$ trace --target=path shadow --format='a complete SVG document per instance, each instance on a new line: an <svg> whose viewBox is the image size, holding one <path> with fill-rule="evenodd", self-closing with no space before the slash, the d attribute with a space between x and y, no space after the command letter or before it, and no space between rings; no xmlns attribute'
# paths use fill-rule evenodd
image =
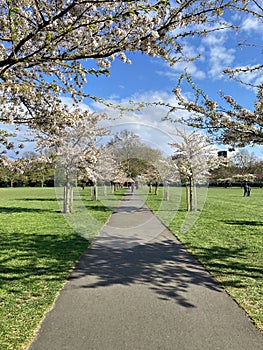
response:
<svg viewBox="0 0 263 350"><path fill-rule="evenodd" d="M90 205L85 208L88 210L89 212L89 210L93 212L93 211L100 212L111 212L111 209L102 205Z"/></svg>
<svg viewBox="0 0 263 350"><path fill-rule="evenodd" d="M191 285L201 286L219 292L224 291L221 287L202 267L180 244L176 244L173 239L166 239L162 241L149 243L145 245L138 245L130 249L112 249L106 246L100 246L95 244L83 255L69 279L73 283L69 283L65 288L95 288L108 287L114 285L122 285L129 286L133 284L145 284L161 299L167 301L172 300L184 307L196 307L188 294Z"/></svg>
<svg viewBox="0 0 263 350"><path fill-rule="evenodd" d="M149 210L148 208L141 206L143 207L131 206L127 206L119 207L121 206L117 207L116 207L114 211L115 213L128 212L148 212Z"/></svg>

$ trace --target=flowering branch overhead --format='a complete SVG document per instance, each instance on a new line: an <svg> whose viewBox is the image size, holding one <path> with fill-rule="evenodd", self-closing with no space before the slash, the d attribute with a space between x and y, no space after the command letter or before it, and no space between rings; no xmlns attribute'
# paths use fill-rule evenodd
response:
<svg viewBox="0 0 263 350"><path fill-rule="evenodd" d="M253 8L248 1L221 0L181 1L157 0L127 1L45 0L0 0L0 122L27 125L31 128L42 128L53 123L52 119L56 120L56 125L64 123L64 108L61 104L61 96L72 96L76 104L85 97L98 98L83 91L89 76L110 74L112 61L118 59L127 64L132 63L128 56L130 52L139 52L154 57L160 57L172 65L182 61L188 62L195 57L188 57L184 39L193 36L207 36L209 32L233 26L220 20L226 8L232 11L243 11L254 14L254 7L260 8L257 2L253 1Z"/></svg>
<svg viewBox="0 0 263 350"><path fill-rule="evenodd" d="M174 92L179 102L179 106L192 114L184 121L191 126L204 129L217 141L227 144L240 146L242 147L249 144L263 144L263 85L258 86L257 98L254 104L254 110L249 110L236 102L233 97L225 95L221 92L220 95L226 104L226 107L222 107L215 101L210 99L208 95L203 91L197 88L190 76L186 74L180 78L186 78L192 89L195 95L195 100L187 100L183 95L180 88L180 81Z"/></svg>
<svg viewBox="0 0 263 350"><path fill-rule="evenodd" d="M14 120L17 124L20 120L16 114L18 106L23 106L23 117L20 121L25 122L28 115L37 114L32 105L32 101L44 101L47 106L53 100L63 94L70 93L76 100L81 100L84 96L82 87L86 82L89 75L109 74L112 62L117 58L126 63L132 63L126 56L127 52L139 51L148 55L161 57L172 64L186 57L180 39L186 36L196 34L191 27L192 23L199 24L208 21L214 21L229 2L216 0L211 2L199 1L174 2L166 0L154 1L93 1L75 0L61 1L17 0L13 1L1 0L0 5L0 77L1 87L0 100L2 121ZM198 34L207 34L206 30L202 33L199 29Z"/></svg>

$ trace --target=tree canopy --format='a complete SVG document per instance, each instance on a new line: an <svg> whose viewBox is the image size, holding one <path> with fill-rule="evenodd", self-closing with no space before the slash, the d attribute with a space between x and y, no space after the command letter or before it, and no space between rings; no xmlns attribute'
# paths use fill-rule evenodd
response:
<svg viewBox="0 0 263 350"><path fill-rule="evenodd" d="M172 64L182 60L191 59L185 54L182 39L187 36L198 35L207 35L208 29L202 26L206 23L216 22L225 8L236 2L219 0L207 1L170 1L166 0L146 1L114 1L52 0L46 1L34 0L0 0L0 84L0 122L19 124L24 123L33 128L45 125L50 126L56 119L56 124L63 121L65 106L61 106L59 98L63 95L69 94L74 97L76 101L86 96L92 96L83 93L83 85L87 82L89 75L109 74L112 60L119 59L126 63L131 63L126 56L129 52L137 51L152 56L161 57ZM227 24L217 23L219 28ZM200 26L196 30L193 25Z"/></svg>
<svg viewBox="0 0 263 350"><path fill-rule="evenodd" d="M84 92L83 87L88 81L90 75L110 74L111 63L118 58L125 63L130 63L129 52L140 52L147 55L161 57L172 65L182 61L191 61L195 57L188 57L183 38L204 35L233 25L220 20L225 10L249 13L262 21L262 7L257 1L211 0L177 1L161 0L129 1L41 0L0 0L0 122L18 125L25 124L31 128L45 129L64 126L67 110L61 103L61 96L72 96L76 103L86 97L99 98ZM231 111L222 111L211 104L207 96L203 95L205 102L201 110L202 103L190 103L181 99L180 102L183 107L192 112L196 112L197 117L192 124L202 127L207 127L216 132L223 129L222 140L226 142L233 140L242 135L241 143L258 142L262 139L262 86L258 86L258 99L255 105L255 111L248 112L230 99ZM5 130L0 132L1 141L11 148L12 144L7 142L7 135ZM255 67L246 67L243 71L252 69L261 73L262 65ZM236 76L236 71L226 70L230 77Z"/></svg>
<svg viewBox="0 0 263 350"><path fill-rule="evenodd" d="M220 163L220 160L210 142L205 136L196 132L188 133L185 131L178 130L178 135L180 140L170 145L175 149L173 157L172 157L178 169L182 181L185 181L186 185L189 186L189 193L187 193L187 202L189 211L196 211L196 194L195 190L196 184L203 184L207 183L211 170L218 167Z"/></svg>
<svg viewBox="0 0 263 350"><path fill-rule="evenodd" d="M221 95L227 106L220 105L215 101L209 98L207 93L197 88L189 78L191 85L195 94L195 100L186 99L183 95L180 88L177 87L174 91L178 99L180 105L191 113L191 116L185 120L188 125L199 128L205 129L215 140L225 144L236 145L242 147L250 144L254 145L263 143L263 85L257 86L258 91L256 99L254 103L254 110L250 110L240 104L231 96Z"/></svg>
<svg viewBox="0 0 263 350"><path fill-rule="evenodd" d="M156 168L155 163L159 161L162 157L161 152L158 150L150 147L143 143L139 136L127 130L123 130L122 132L116 134L109 143L107 147L111 152L112 156L116 161L123 169L126 173L128 177L132 177L135 178L139 175L144 175L150 171L151 175Z"/></svg>
<svg viewBox="0 0 263 350"><path fill-rule="evenodd" d="M254 57L250 57L250 63L244 66L240 61L239 65L233 68L225 67L222 72L227 80L237 83L237 89L244 87L255 92L255 100L251 102L250 106L244 105L243 100L239 101L234 97L220 90L218 92L218 99L212 98L206 89L200 89L188 73L182 75L174 92L178 99L180 107L185 109L191 113L190 118L186 121L189 125L207 130L212 137L217 141L227 144L240 146L262 144L263 142L263 82L262 78L263 66L260 59L263 47L261 42L254 41L248 42L245 37L241 37L240 41L235 44L241 48L246 56L245 49L253 47L258 54L259 60L255 61ZM234 25L231 21L236 20L245 16L253 22L257 22L262 25L263 23L263 7L261 1L254 0L250 1L237 1L229 6L226 11L226 15L230 24L232 24L237 33L242 30L241 23ZM185 81L191 87L191 92L186 96L181 88Z"/></svg>

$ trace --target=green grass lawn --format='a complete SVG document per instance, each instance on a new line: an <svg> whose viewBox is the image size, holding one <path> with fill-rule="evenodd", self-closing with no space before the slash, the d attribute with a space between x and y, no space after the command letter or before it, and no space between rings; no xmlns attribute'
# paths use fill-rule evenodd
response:
<svg viewBox="0 0 263 350"><path fill-rule="evenodd" d="M64 215L59 212L59 205L53 188L0 188L0 195L0 329L0 350L16 350L23 349L33 336L45 312L50 309L58 293L76 262L89 245L89 241L83 232L76 233L80 227L75 227L75 215L79 220L78 211L78 204L73 217L73 226L71 222L72 218L66 221ZM90 200L89 188L79 193L84 206L88 208L85 215L96 219L95 229L98 231L110 216L111 210L104 206L100 201L94 202ZM112 204L115 198L118 202L123 193L119 193L112 197ZM85 225L93 229L93 225Z"/></svg>
<svg viewBox="0 0 263 350"><path fill-rule="evenodd" d="M251 197L243 197L243 192L241 188L226 189L222 188L209 188L204 207L194 225L188 230L182 230L182 224L188 214L188 220L195 219L196 213L186 213L185 209L184 188L181 194L178 188L171 188L170 193L170 200L168 205L163 200L163 190L160 189L158 196L152 194L147 197L147 204L171 230L187 248L225 288L228 292L247 312L259 328L263 330L263 189L252 189ZM181 195L181 201L178 207L178 199Z"/></svg>
<svg viewBox="0 0 263 350"><path fill-rule="evenodd" d="M56 297L76 262L89 245L89 239L93 237L107 220L123 195L123 191L103 198L103 189L100 189L99 197L101 201L94 202L90 200L91 196L89 189L78 192L81 197L75 201L75 214L66 218L59 212L59 204L53 188L15 188L0 190L0 350L19 350L25 348L32 338L45 312L51 308ZM262 208L263 189L253 189L250 199L242 197L242 189L209 189L207 199L198 219L190 230L182 232L181 228L186 216L184 194L179 188L170 190L170 201L162 201L162 188L157 196L144 193L147 203L187 247L225 287L233 297L251 316L259 328L263 329L262 284L262 234L263 213ZM195 215L190 213L190 217Z"/></svg>

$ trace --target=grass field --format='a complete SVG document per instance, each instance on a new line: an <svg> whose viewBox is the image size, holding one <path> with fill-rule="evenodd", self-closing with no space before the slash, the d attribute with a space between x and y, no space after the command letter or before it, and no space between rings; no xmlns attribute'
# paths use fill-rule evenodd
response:
<svg viewBox="0 0 263 350"><path fill-rule="evenodd" d="M69 225L73 222L67 222L59 210L59 204L53 188L12 188L8 189L0 189L0 318L0 350L22 350L32 337L44 314L52 305L58 293L76 262L88 246L89 242L83 234L77 234L74 225ZM89 188L80 193L83 205L88 208L86 216L95 218L95 228L97 232L107 220L112 211L99 202L94 202L90 200ZM85 225L90 228L94 229L94 225ZM77 220L73 219L79 223L79 214Z"/></svg>
<svg viewBox="0 0 263 350"><path fill-rule="evenodd" d="M225 288L229 293L247 312L259 328L263 331L263 189L252 189L251 197L243 197L243 191L239 188L208 188L207 198L204 197L205 192L201 193L202 199L205 203L203 209L198 213L185 213L186 206L184 192L179 192L179 188L171 188L169 205L163 201L163 189L159 190L158 196L152 194L147 197L147 204L173 232L187 248L211 273ZM186 222L191 222L191 215L193 219L199 218L189 230L184 230L187 225L181 226ZM182 199L178 207L178 199L181 195Z"/></svg>
<svg viewBox="0 0 263 350"><path fill-rule="evenodd" d="M0 189L0 350L23 350L33 336L45 312L50 308L76 262L88 246L91 232L93 236L108 219L110 214L122 196L123 191L103 199L103 189L100 195L101 201L93 202L88 189L79 192L80 198L75 204L75 213L66 220L59 210L60 199L52 188L15 188L11 189ZM263 329L263 310L262 299L263 283L262 274L263 258L262 254L263 218L262 204L263 189L253 189L251 197L243 198L241 189L209 189L207 199L206 192L200 193L198 206L202 207L202 201L206 204L200 212L187 214L185 210L184 193L178 188L171 188L169 201L163 201L163 190L159 189L159 196L149 195L147 189L143 194L149 206L188 248L224 286L237 302L247 311L259 328ZM199 215L198 220L193 224ZM190 222L190 226L185 224Z"/></svg>

